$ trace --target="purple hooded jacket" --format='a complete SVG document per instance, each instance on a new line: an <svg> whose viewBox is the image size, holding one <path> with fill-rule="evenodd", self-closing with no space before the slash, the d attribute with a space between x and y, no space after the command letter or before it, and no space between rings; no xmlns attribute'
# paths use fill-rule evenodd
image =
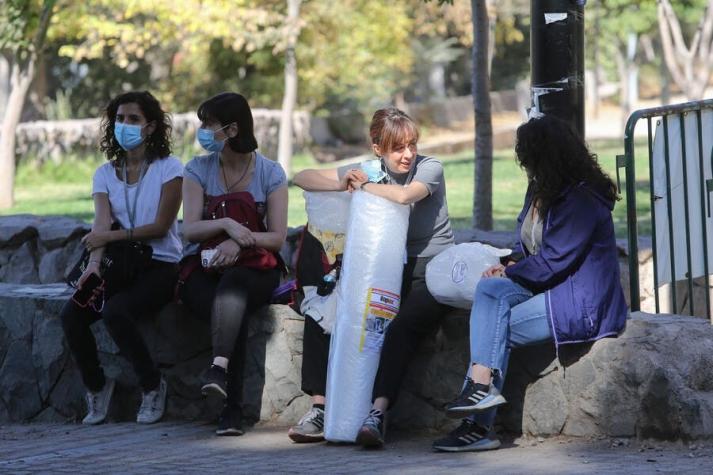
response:
<svg viewBox="0 0 713 475"><path fill-rule="evenodd" d="M543 223L542 245L538 254L530 255L520 241L519 249L525 256L522 260L506 268L505 273L509 278L536 293L546 292L546 305L556 345L590 341L619 334L625 327L628 311L620 281L619 263L611 212L615 204L583 183L566 189L557 201L552 204ZM523 220L532 200L532 193L528 190L524 207L518 218L517 235L519 239Z"/></svg>

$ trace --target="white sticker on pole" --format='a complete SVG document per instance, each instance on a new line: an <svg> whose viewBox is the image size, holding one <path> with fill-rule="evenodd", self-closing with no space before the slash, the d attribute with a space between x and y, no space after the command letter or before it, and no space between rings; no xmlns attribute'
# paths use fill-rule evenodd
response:
<svg viewBox="0 0 713 475"><path fill-rule="evenodd" d="M564 13L545 13L544 15L546 24L550 24L555 22L564 21L567 19L568 14L566 12Z"/></svg>

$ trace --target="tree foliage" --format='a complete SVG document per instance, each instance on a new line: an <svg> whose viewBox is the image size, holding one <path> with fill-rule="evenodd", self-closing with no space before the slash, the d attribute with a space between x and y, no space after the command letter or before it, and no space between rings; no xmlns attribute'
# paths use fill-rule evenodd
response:
<svg viewBox="0 0 713 475"><path fill-rule="evenodd" d="M58 54L76 64L92 65L107 60L122 70L130 73L149 67L151 86L163 101L181 110L191 109L207 95L226 89L246 90L257 105L279 107L283 82L286 16L285 2L249 0L175 1L100 0L85 2L63 0L50 32L50 38L58 47ZM362 103L385 101L399 88L403 87L414 60L409 47L409 36L413 28L411 9L406 1L346 0L338 2L317 1L305 2L300 13L300 35L296 49L300 66L300 106L317 110L337 97Z"/></svg>

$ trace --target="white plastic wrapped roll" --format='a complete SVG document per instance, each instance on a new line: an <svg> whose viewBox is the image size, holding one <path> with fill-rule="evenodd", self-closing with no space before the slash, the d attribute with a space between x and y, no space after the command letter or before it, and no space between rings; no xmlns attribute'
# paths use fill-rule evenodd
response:
<svg viewBox="0 0 713 475"><path fill-rule="evenodd" d="M371 396L385 330L398 311L403 269L406 253L406 241L410 207L406 205L400 205L363 191L357 191L353 195L347 233L341 277L338 283L337 317L331 339L326 391L325 436L327 440L338 442L354 442L359 429L371 406Z"/></svg>
<svg viewBox="0 0 713 475"><path fill-rule="evenodd" d="M336 233L346 233L347 223L348 222L351 199L351 193L345 192L309 192L305 191L303 195L305 199L305 205L308 222L317 229Z"/></svg>

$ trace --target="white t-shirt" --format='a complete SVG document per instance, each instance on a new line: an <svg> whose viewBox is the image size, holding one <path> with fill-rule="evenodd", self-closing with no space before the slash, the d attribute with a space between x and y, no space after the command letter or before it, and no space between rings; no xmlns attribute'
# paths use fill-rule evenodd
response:
<svg viewBox="0 0 713 475"><path fill-rule="evenodd" d="M162 186L166 183L175 178L183 176L183 165L177 158L170 156L165 158L155 160L150 164L143 177L136 206L134 227L155 223L160 201ZM124 182L118 176L112 163L105 163L96 170L93 180L93 193L107 193L111 209L112 219L126 229L131 228L124 192ZM178 234L177 220L174 220L167 234L162 238L154 239L146 242L153 248L153 258L164 262L178 262L182 254L182 244ZM129 205L133 208L138 184L128 185L128 197Z"/></svg>

